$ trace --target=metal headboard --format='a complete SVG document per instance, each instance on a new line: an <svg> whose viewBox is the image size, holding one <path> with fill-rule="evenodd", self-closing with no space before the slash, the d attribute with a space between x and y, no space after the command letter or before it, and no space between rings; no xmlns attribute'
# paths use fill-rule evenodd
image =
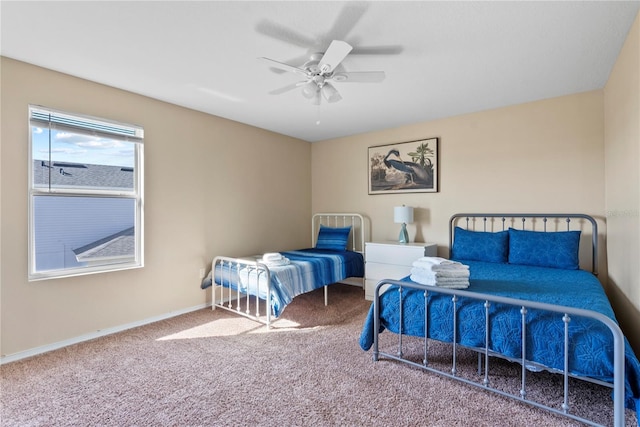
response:
<svg viewBox="0 0 640 427"><path fill-rule="evenodd" d="M312 218L312 247L315 245L320 225L331 227L344 227L351 226L352 228L348 244L347 249L357 252L364 253L365 233L365 221L363 215L356 213L315 213Z"/></svg>
<svg viewBox="0 0 640 427"><path fill-rule="evenodd" d="M546 213L458 213L451 216L449 223L449 253L451 253L454 239L454 226L476 231L494 232L507 230L509 228L547 232L581 230L586 220L591 225L590 230L584 230L591 232L591 270L594 275L598 275L598 229L596 220L591 216L584 214Z"/></svg>

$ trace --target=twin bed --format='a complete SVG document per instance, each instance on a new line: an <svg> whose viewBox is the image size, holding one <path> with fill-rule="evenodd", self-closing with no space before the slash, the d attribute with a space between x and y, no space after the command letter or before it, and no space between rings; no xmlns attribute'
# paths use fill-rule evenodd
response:
<svg viewBox="0 0 640 427"><path fill-rule="evenodd" d="M200 286L204 289L213 286L212 299L212 309L222 308L263 323L270 327L273 317L278 317L295 296L324 287L325 297L325 305L328 304L328 285L341 282L363 286L364 268L364 259L365 223L362 215L355 213L319 213L312 216L312 247L296 250L244 257L216 256L212 262L212 270Z"/></svg>
<svg viewBox="0 0 640 427"><path fill-rule="evenodd" d="M613 387L614 425L624 425L624 409L640 410L640 364L616 323L614 313L597 277L598 239L596 220L586 215L498 214L459 214L452 217L450 223L450 257L470 267L470 286L465 291L418 284L409 279L380 281L360 338L362 350L373 348L374 361L382 357L399 361L513 398L570 418L591 424L596 424L572 412L569 377ZM542 370L564 375L562 400L550 406L530 399L527 393L527 372ZM492 356L519 363L521 367L520 387L516 393L493 387L490 369ZM457 351L463 348L478 352L478 380L459 377ZM429 344L431 340L451 343L451 362L446 369L436 368L430 362ZM406 354L402 336L421 337L420 356ZM380 335L385 329L397 334L397 344L389 345L390 351L381 350ZM590 252L590 272L579 269L579 252Z"/></svg>

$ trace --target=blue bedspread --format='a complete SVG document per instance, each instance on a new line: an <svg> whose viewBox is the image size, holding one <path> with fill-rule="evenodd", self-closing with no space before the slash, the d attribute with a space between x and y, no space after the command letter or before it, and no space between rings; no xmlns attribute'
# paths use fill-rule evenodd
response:
<svg viewBox="0 0 640 427"><path fill-rule="evenodd" d="M339 251L315 249L311 248L293 251L279 252L291 261L290 265L269 268L271 274L270 303L274 316L278 317L295 296L338 282L349 277L364 277L364 263L362 254L351 251ZM238 272L234 266L228 271L232 274L228 275L226 266L223 284L220 279L220 266L215 271L216 283L234 289L238 289L242 292L257 296L263 300L267 300L266 275L242 269ZM211 286L211 278L204 280L201 286L204 289Z"/></svg>
<svg viewBox="0 0 640 427"><path fill-rule="evenodd" d="M460 261L470 266L470 286L467 291L542 302L596 311L616 320L611 306L598 279L589 272L581 270L570 270L470 261ZM608 328L591 319L576 317L569 324L571 347L570 370L573 374L595 378L613 383L612 337ZM563 369L563 344L564 324L558 316L551 320L549 313L538 310L530 310L527 316L527 359L554 369ZM509 308L494 303L490 309L491 327L489 348L508 357L521 358L521 315L518 308ZM485 344L485 310L481 302L460 298L458 305L458 342L464 346L484 348ZM450 297L439 295L429 295L429 338L449 342L453 339L452 303ZM405 289L403 300L403 332L412 336L424 336L424 296L422 291ZM625 368L626 376L625 407L635 410L640 409L640 363L625 339ZM398 315L399 301L397 287L390 287L380 298L381 333L385 328L398 334ZM363 350L367 350L373 345L373 303L365 321L359 343Z"/></svg>

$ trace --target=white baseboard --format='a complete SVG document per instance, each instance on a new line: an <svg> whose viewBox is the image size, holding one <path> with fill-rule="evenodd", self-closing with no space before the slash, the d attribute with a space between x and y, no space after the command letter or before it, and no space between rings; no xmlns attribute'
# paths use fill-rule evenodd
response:
<svg viewBox="0 0 640 427"><path fill-rule="evenodd" d="M184 314L212 306L209 302L208 304L203 304L188 308L167 313L127 324L100 330L69 339L19 352L8 355L4 355L0 356L0 365L16 361L55 350L68 346L90 340L137 327L167 319Z"/></svg>

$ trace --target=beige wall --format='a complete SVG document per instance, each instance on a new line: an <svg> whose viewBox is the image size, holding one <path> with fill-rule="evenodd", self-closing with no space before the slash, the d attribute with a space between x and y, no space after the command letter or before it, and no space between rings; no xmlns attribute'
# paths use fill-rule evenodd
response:
<svg viewBox="0 0 640 427"><path fill-rule="evenodd" d="M618 312L619 321L624 325L640 325L640 143L640 15L637 16L604 90L605 138L605 199L607 218L607 242L609 266L609 292L614 306L621 308ZM626 334L637 352L640 353L640 327L636 326L632 334Z"/></svg>
<svg viewBox="0 0 640 427"><path fill-rule="evenodd" d="M415 207L415 223L407 226L412 240L438 243L440 255L447 255L448 235L448 219L456 212L490 212L584 212L603 220L604 214L603 118L602 90L584 93L397 128L312 144L313 210L355 209L372 218L374 240L396 240L399 228L393 221L393 206L404 204ZM440 192L434 193L367 195L367 147L377 145L430 138L440 137Z"/></svg>
<svg viewBox="0 0 640 427"><path fill-rule="evenodd" d="M207 293L199 288L199 270L209 264L212 256L220 254L240 255L268 250L283 250L310 244L309 228L311 200L310 162L311 148L309 143L26 64L2 57L1 70L1 255L1 355L9 355L154 317L206 304ZM35 282L27 282L28 103L142 125L145 130L145 267L141 269Z"/></svg>

